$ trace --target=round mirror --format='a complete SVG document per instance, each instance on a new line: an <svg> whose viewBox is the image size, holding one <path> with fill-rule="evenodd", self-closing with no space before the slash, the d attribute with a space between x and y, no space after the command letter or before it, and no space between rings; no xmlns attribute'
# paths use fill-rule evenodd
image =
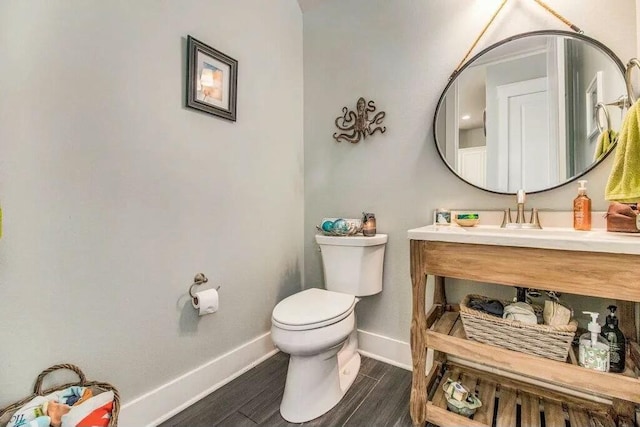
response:
<svg viewBox="0 0 640 427"><path fill-rule="evenodd" d="M626 105L626 89L623 64L615 54L600 42L580 34L561 31L538 31L514 36L493 45L473 57L451 78L440 99L435 114L433 128L437 149L444 162L457 176L474 186L494 193L515 194L519 188L529 193L540 192L563 185L581 176L594 167L612 150L597 154L598 139L605 130L619 131Z"/></svg>

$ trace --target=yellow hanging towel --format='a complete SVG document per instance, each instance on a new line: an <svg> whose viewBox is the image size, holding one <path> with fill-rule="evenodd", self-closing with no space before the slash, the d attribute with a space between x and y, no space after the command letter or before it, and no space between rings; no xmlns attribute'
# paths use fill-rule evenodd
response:
<svg viewBox="0 0 640 427"><path fill-rule="evenodd" d="M618 136L617 132L612 130L604 130L598 137L596 149L594 155L593 160L596 161L603 157L613 146L617 140Z"/></svg>
<svg viewBox="0 0 640 427"><path fill-rule="evenodd" d="M624 119L617 143L617 147L613 165L605 190L605 199L611 201L617 201L623 203L634 203L640 201L640 102L636 102L629 109Z"/></svg>

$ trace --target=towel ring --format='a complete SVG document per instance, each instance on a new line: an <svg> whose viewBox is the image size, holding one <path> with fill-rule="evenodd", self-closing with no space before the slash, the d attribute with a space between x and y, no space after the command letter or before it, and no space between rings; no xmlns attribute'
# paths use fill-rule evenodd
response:
<svg viewBox="0 0 640 427"><path fill-rule="evenodd" d="M606 130L611 130L611 125L610 118L608 110L605 104L601 102L598 102L595 107L595 120L598 131L602 133ZM605 118L606 122L604 127L601 123L601 117L600 113L601 109L604 113Z"/></svg>
<svg viewBox="0 0 640 427"><path fill-rule="evenodd" d="M633 58L629 60L625 69L625 80L628 96L629 102L629 106L634 104L637 99L635 95L631 80L631 73L634 65L640 69L640 62L637 58Z"/></svg>

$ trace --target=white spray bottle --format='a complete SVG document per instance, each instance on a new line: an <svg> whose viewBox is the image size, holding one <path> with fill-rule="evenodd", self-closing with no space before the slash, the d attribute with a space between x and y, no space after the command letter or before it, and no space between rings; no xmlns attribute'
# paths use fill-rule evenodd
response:
<svg viewBox="0 0 640 427"><path fill-rule="evenodd" d="M589 332L582 334L579 341L579 362L580 366L591 369L605 372L609 372L609 344L607 340L600 335L601 327L597 322L599 313L593 312L583 311L584 314L590 315L592 319L588 326Z"/></svg>

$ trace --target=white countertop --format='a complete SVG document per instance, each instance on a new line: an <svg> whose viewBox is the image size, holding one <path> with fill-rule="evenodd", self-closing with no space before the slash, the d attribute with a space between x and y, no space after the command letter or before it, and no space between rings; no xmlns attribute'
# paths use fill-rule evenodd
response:
<svg viewBox="0 0 640 427"><path fill-rule="evenodd" d="M572 228L556 227L546 227L542 229L504 229L494 225L478 225L474 227L462 227L452 224L447 226L437 225L431 225L408 230L408 238L412 240L423 240L462 243L539 248L550 249L614 253L640 255L640 233L626 233L608 232L604 229L593 229L589 231L577 231Z"/></svg>

